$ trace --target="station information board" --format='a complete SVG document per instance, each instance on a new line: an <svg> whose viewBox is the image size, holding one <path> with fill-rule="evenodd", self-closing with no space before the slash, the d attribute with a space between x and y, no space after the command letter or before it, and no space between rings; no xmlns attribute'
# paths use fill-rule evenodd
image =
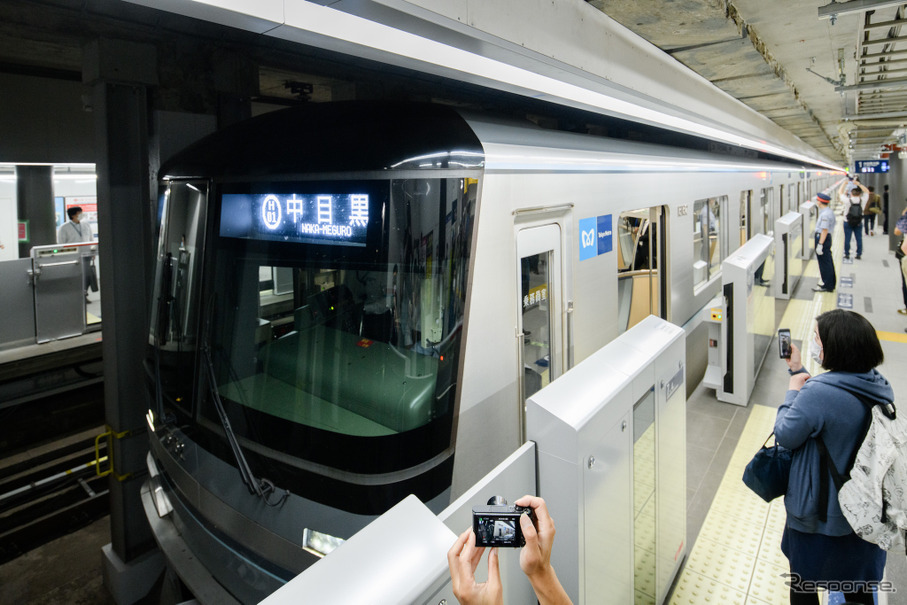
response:
<svg viewBox="0 0 907 605"><path fill-rule="evenodd" d="M863 161L855 161L855 173L887 173L889 170L889 160L865 160Z"/></svg>
<svg viewBox="0 0 907 605"><path fill-rule="evenodd" d="M281 193L251 194L223 194L222 199L220 236L288 242L365 246L369 219L369 194L364 192L339 194L326 192L313 194Z"/></svg>

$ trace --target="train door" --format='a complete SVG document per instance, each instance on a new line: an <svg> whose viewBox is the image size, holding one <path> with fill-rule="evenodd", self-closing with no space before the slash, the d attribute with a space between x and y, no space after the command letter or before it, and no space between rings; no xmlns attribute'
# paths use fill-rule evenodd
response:
<svg viewBox="0 0 907 605"><path fill-rule="evenodd" d="M562 261L564 257L562 228L558 223L524 228L517 232L518 267L517 271L521 296L518 331L518 355L520 378L520 415L521 439L525 438L525 400L557 378L567 369L566 348L565 293Z"/></svg>
<svg viewBox="0 0 907 605"><path fill-rule="evenodd" d="M621 213L617 222L618 252L618 295L619 331L624 332L651 314L667 319L667 291L663 260L666 251L664 235L667 212L663 206L632 210Z"/></svg>

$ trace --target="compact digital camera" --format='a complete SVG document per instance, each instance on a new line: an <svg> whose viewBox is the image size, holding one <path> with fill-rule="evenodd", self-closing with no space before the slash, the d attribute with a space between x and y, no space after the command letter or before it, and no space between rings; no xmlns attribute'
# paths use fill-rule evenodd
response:
<svg viewBox="0 0 907 605"><path fill-rule="evenodd" d="M518 548L525 545L525 541L520 524L520 515L528 514L534 525L536 521L535 513L532 508L513 505L508 505L502 497L493 497L486 506L473 506L473 531L476 536L476 545L480 547L511 547Z"/></svg>

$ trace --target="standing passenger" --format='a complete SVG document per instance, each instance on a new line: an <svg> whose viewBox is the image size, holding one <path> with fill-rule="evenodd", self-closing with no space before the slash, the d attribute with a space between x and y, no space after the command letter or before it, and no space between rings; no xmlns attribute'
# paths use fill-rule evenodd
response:
<svg viewBox="0 0 907 605"><path fill-rule="evenodd" d="M784 403L779 407L774 427L776 443L793 451L788 487L784 500L787 517L781 547L790 564L790 604L818 605L817 587L844 586L846 603L874 604L871 586L881 581L887 554L877 546L857 536L842 513L838 500L838 492L830 473L831 464L824 467L819 438L835 468L845 475L864 437L870 411L859 398L891 404L894 395L891 385L875 368L883 362L883 352L874 328L864 317L851 311L837 309L819 315L809 348L812 358L829 372L811 377L803 366L800 351L794 345L788 362L791 377ZM830 474L823 478L823 470Z"/></svg>
<svg viewBox="0 0 907 605"><path fill-rule="evenodd" d="M850 242L852 233L856 241L856 259L861 259L862 251L862 230L861 232L863 207L869 201L869 190L854 177L852 189L847 190L848 182L842 183L838 193L845 206L843 227L844 231L844 259L850 258Z"/></svg>
<svg viewBox="0 0 907 605"><path fill-rule="evenodd" d="M61 227L58 232L58 244L84 243L93 241L93 235L91 227L88 223L81 223L83 215L82 208L78 206L67 208L67 214L70 220ZM91 259L91 250L82 249L81 258L83 278L83 287L86 303L90 303L88 292L90 283Z"/></svg>
<svg viewBox="0 0 907 605"><path fill-rule="evenodd" d="M888 234L888 224L889 202L889 185L885 183L882 198L883 205L882 214L882 220L883 234Z"/></svg>
<svg viewBox="0 0 907 605"><path fill-rule="evenodd" d="M822 283L813 288L813 291L822 292L833 292L836 286L836 274L831 256L832 236L836 221L834 213L829 206L831 198L828 193L818 193L817 200L820 211L816 222L815 241L815 248Z"/></svg>
<svg viewBox="0 0 907 605"><path fill-rule="evenodd" d="M895 235L903 237L897 244L900 248L900 252L907 253L907 237L904 236L907 234L907 207L897 221L894 230ZM903 315L907 315L907 255L899 260L902 283L902 292L905 308L897 311ZM900 255L896 251L896 258Z"/></svg>
<svg viewBox="0 0 907 605"><path fill-rule="evenodd" d="M881 199L879 195L874 192L874 187L871 186L867 188L869 191L868 200L863 208L863 221L864 235L874 236L875 221L876 215L872 210L877 210L880 214L881 210Z"/></svg>

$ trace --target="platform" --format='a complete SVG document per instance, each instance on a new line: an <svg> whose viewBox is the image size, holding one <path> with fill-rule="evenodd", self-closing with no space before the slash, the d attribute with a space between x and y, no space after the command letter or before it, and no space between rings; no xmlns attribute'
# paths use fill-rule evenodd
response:
<svg viewBox="0 0 907 605"><path fill-rule="evenodd" d="M785 517L782 499L767 504L744 486L741 479L744 467L772 431L777 407L783 402L789 379L786 364L770 349L760 372L748 406L739 407L718 402L713 391L700 386L689 396L687 412L688 532L693 547L668 602L674 605L708 603L760 605L789 604L789 594L783 574L788 573L787 560L779 549ZM839 216L833 239L833 255L839 282L835 293L815 293L810 290L818 282L818 266L814 259L809 262L791 301L777 301L778 327L789 327L798 346L811 334L814 316L851 302L853 310L865 316L876 327L886 359L879 371L889 379L896 394L907 393L907 378L902 369L907 366L907 316L896 313L904 307L896 259L887 250L888 238L877 231L875 237L864 236L862 260L842 264L843 244L842 222ZM907 589L907 561L896 553L889 557L884 577L900 591ZM879 605L901 603L900 596L881 593L876 600ZM841 595L833 595L831 603L840 602Z"/></svg>

